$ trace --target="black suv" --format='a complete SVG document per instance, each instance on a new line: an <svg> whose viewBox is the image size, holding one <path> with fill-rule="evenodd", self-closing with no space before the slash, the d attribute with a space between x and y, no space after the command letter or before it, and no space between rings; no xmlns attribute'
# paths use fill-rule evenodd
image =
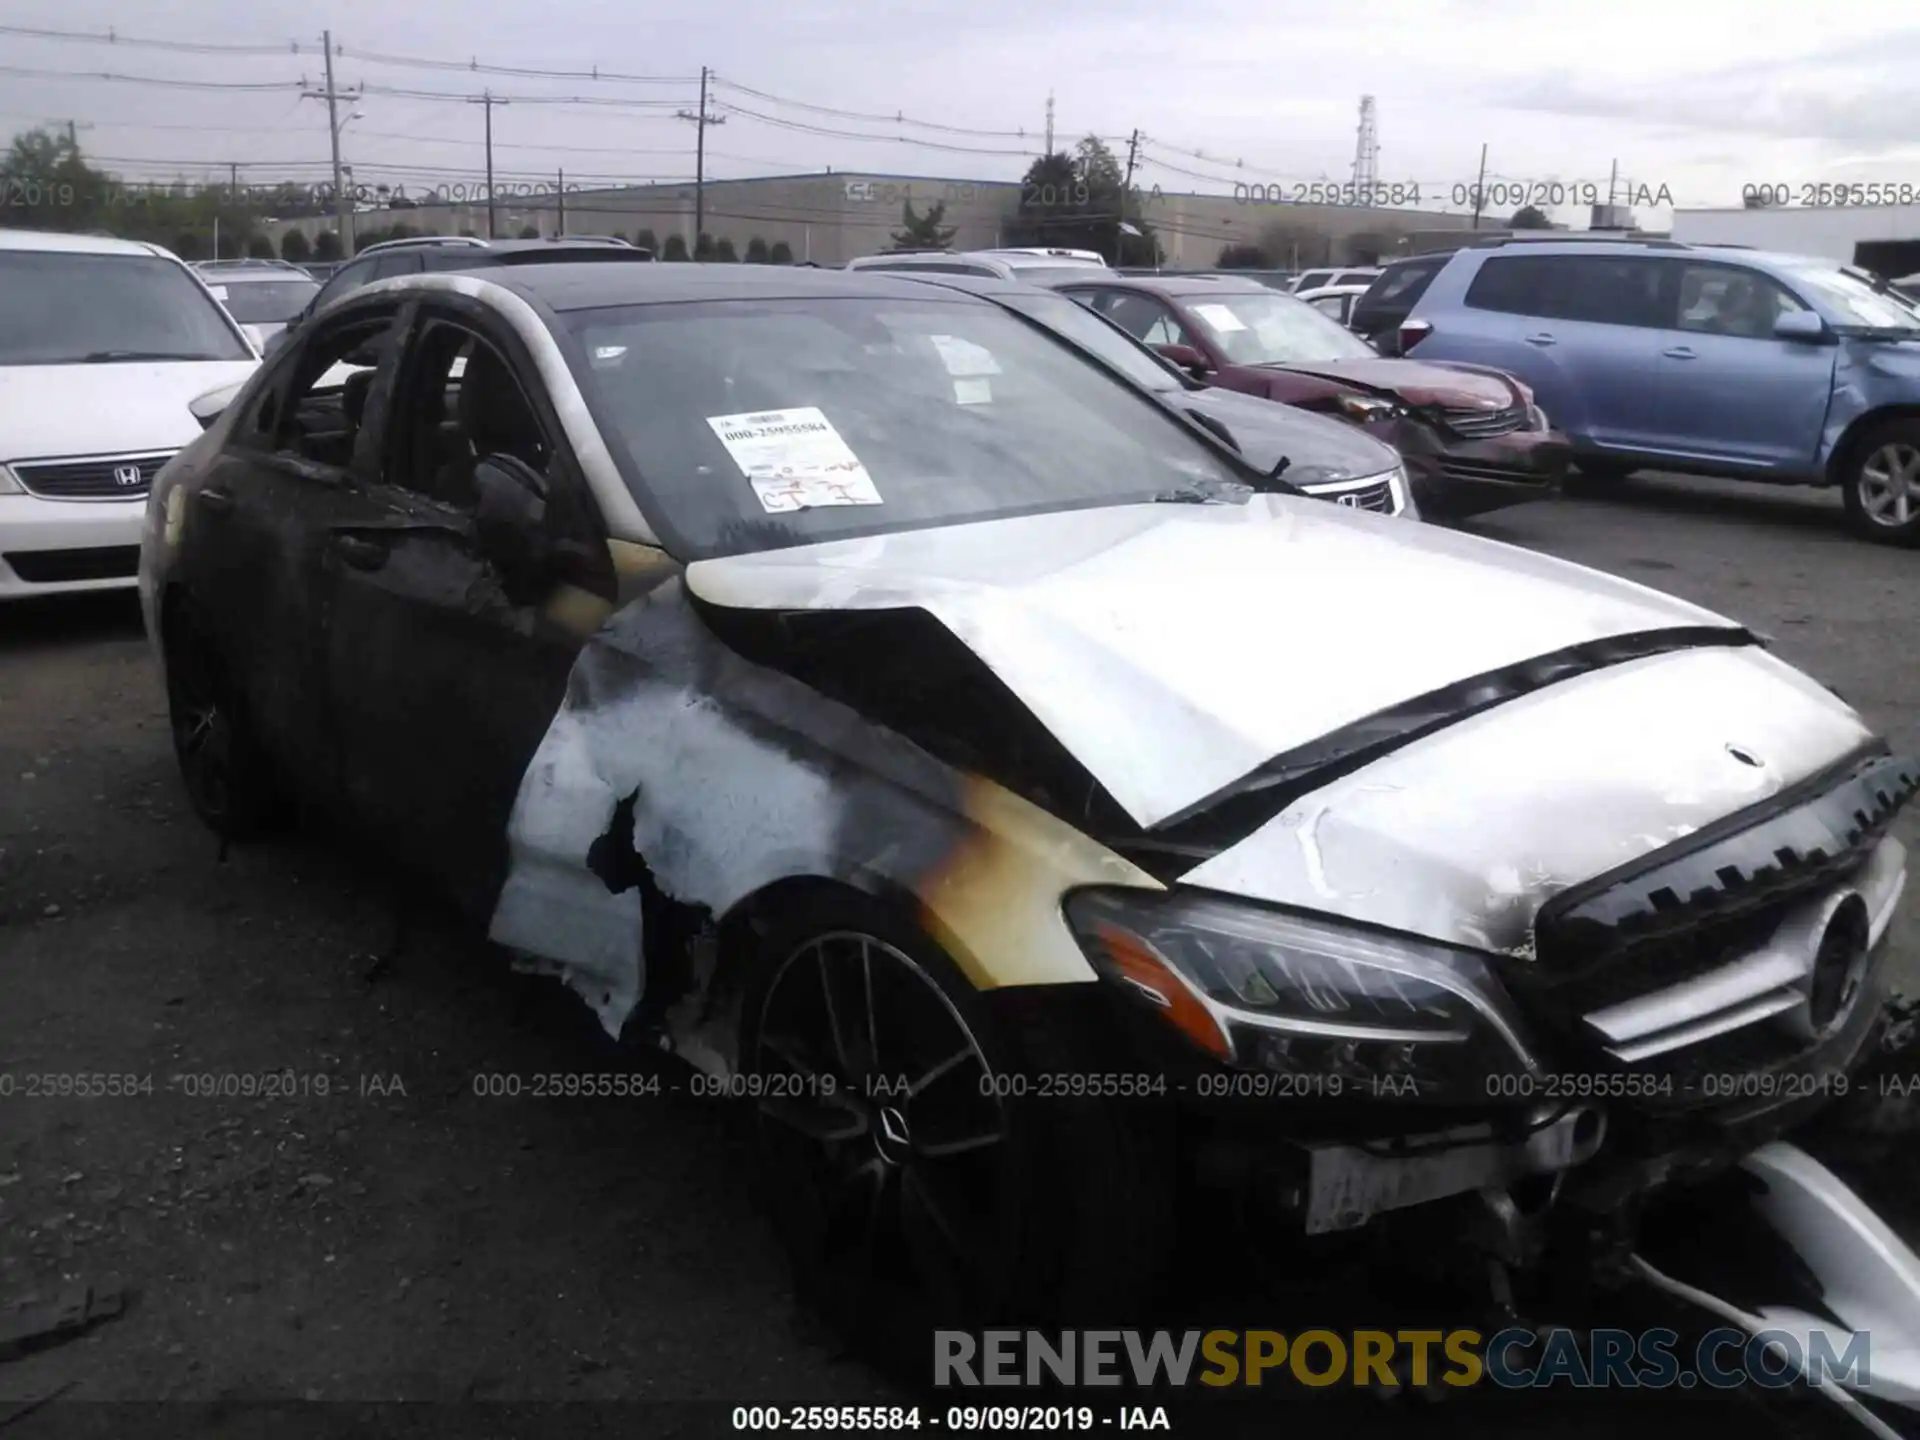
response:
<svg viewBox="0 0 1920 1440"><path fill-rule="evenodd" d="M587 236L521 240L488 240L465 236L427 236L396 239L373 244L334 270L309 304L266 344L270 354L310 316L345 293L377 280L420 273L547 262L626 261L654 261L653 252L610 237Z"/></svg>
<svg viewBox="0 0 1920 1440"><path fill-rule="evenodd" d="M1347 320L1348 328L1370 342L1385 356L1397 355L1399 328L1430 283L1452 256L1451 249L1438 252L1415 255L1388 261L1363 294L1356 299Z"/></svg>

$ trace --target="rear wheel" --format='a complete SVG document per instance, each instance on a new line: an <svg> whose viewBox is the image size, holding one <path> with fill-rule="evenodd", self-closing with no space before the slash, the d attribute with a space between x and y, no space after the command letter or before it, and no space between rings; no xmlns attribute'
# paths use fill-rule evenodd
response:
<svg viewBox="0 0 1920 1440"><path fill-rule="evenodd" d="M1841 478L1845 506L1851 527L1865 538L1902 546L1920 545L1920 421L1896 420L1874 430L1860 444Z"/></svg>
<svg viewBox="0 0 1920 1440"><path fill-rule="evenodd" d="M169 717L175 756L194 811L211 830L233 840L252 840L274 828L284 815L284 805L265 756L247 726L223 666L187 604L179 600L169 607L164 626Z"/></svg>
<svg viewBox="0 0 1920 1440"><path fill-rule="evenodd" d="M756 1137L766 1201L790 1254L802 1296L861 1348L902 1360L928 1355L929 1330L1124 1313L1154 1291L1170 1223L1171 1165L1153 1139L1158 1127L1132 1103L1038 1096L1030 1077L1091 1072L1089 1049L1071 1026L995 1013L932 942L873 902L836 893L811 898L761 946L742 1024L741 1067L756 1101Z"/></svg>

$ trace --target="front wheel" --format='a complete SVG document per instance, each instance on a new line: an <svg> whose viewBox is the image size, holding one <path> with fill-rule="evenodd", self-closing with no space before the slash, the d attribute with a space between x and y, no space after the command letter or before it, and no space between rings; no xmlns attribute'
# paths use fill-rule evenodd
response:
<svg viewBox="0 0 1920 1440"><path fill-rule="evenodd" d="M1874 430L1864 439L1841 478L1844 502L1850 526L1866 539L1901 546L1920 546L1920 420L1895 420Z"/></svg>
<svg viewBox="0 0 1920 1440"><path fill-rule="evenodd" d="M793 1261L801 1294L854 1343L894 1360L927 1355L930 1330L1123 1313L1153 1293L1170 1227L1172 1166L1154 1140L1159 1128L1137 1103L1039 1096L1008 1077L1089 1071L1091 1050L1074 1026L998 1013L930 940L875 902L825 893L811 898L759 946L742 1021L740 1065L756 1104L756 1140L768 1208Z"/></svg>

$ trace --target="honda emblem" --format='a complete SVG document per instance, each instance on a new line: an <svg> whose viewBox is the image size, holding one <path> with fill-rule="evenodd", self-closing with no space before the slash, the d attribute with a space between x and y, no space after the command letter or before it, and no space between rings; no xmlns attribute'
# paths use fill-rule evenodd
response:
<svg viewBox="0 0 1920 1440"><path fill-rule="evenodd" d="M142 480L141 468L136 464L126 464L115 467L113 474L116 484L124 488L129 488L139 485Z"/></svg>

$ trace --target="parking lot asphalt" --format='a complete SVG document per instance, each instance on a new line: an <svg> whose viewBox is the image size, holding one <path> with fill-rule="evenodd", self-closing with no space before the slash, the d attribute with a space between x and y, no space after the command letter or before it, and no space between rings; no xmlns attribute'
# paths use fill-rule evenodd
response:
<svg viewBox="0 0 1920 1440"><path fill-rule="evenodd" d="M727 1103L670 1092L627 1099L489 1095L489 1078L603 1070L609 1058L587 1013L546 982L521 978L430 913L409 927L405 947L386 960L396 921L380 868L324 836L233 850L225 861L189 811L174 771L161 695L130 595L0 609L0 1077L0 1305L53 1297L67 1281L124 1281L128 1308L79 1339L0 1365L0 1412L61 1392L69 1402L262 1399L899 1403L900 1389L834 1349L791 1304L782 1261L747 1196L737 1115ZM1920 751L1920 590L1913 555L1850 538L1834 497L1647 476L1606 501L1540 501L1475 521L1477 532L1591 565L1704 604L1771 634L1781 656L1831 683L1900 749ZM1475 1410L1474 1433L1534 1433L1549 1403L1557 1431L1613 1434L1623 1414L1602 1397L1495 1398ZM1868 1160L1835 1160L1920 1239L1920 1144L1880 1141ZM1631 1423L1705 1423L1676 1396L1638 1398ZM8 1436L65 1434L59 1403L21 1420ZM1920 941L1911 899L1892 939L1909 975ZM1396 1431L1411 1417L1368 1400L1367 1427ZM1736 1408L1747 1433L1809 1433L1817 1415L1776 1431ZM1293 1329L1304 1323L1268 1295L1235 1300L1279 1305L1262 1323ZM672 1410L627 1433L668 1433ZM1920 840L1920 812L1908 811L1898 833Z"/></svg>

